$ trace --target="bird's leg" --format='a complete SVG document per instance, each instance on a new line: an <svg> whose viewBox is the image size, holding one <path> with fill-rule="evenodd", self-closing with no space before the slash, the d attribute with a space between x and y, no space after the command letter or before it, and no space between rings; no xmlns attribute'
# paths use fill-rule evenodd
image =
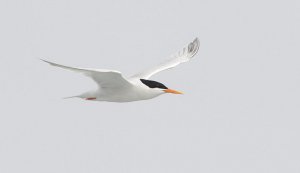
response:
<svg viewBox="0 0 300 173"><path fill-rule="evenodd" d="M86 98L86 100L93 100L98 99L94 97L90 97L92 98Z"/></svg>

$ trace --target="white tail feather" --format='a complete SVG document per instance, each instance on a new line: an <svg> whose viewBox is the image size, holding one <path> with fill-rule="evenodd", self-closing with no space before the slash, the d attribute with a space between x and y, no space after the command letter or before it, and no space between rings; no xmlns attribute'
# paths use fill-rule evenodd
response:
<svg viewBox="0 0 300 173"><path fill-rule="evenodd" d="M72 96L68 97L65 97L61 99L67 99L76 98L80 98L80 96Z"/></svg>

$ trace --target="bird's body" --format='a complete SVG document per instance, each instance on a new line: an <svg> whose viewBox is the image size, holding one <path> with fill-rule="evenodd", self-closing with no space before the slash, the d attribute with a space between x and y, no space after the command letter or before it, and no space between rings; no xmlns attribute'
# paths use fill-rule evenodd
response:
<svg viewBox="0 0 300 173"><path fill-rule="evenodd" d="M129 102L134 101L151 99L165 93L181 94L182 93L168 88L164 85L158 82L150 80L149 79L152 75L163 70L175 67L181 63L189 61L197 52L199 48L199 42L197 38L195 40L176 54L171 59L160 65L151 69L135 75L131 77L127 78L123 77L120 72L113 70L106 70L92 69L78 68L70 67L43 60L51 65L59 67L73 71L82 73L87 76L92 78L98 85L97 90L93 91L86 92L77 96L72 96L75 97L82 98L88 100L100 101L117 102Z"/></svg>
<svg viewBox="0 0 300 173"><path fill-rule="evenodd" d="M160 95L164 93L159 90L156 90L150 89L137 79L131 78L133 79L128 79L128 81L131 85L125 87L119 88L110 88L112 87L106 88L100 88L100 86L97 90L84 93L75 97L78 97L89 100L101 101L116 102L129 102L134 101L151 99Z"/></svg>

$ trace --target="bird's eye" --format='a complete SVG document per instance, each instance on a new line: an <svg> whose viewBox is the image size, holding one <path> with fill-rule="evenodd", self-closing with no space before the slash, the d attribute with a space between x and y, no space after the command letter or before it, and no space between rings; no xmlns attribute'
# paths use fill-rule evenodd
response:
<svg viewBox="0 0 300 173"><path fill-rule="evenodd" d="M168 89L166 86L161 83L154 81L150 80L140 79L142 83L149 87L150 88L157 88L164 89Z"/></svg>

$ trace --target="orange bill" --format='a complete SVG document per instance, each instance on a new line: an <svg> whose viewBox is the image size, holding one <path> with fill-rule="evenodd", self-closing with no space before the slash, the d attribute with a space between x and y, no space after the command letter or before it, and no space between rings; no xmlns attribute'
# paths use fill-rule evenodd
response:
<svg viewBox="0 0 300 173"><path fill-rule="evenodd" d="M184 93L174 90L170 89L166 89L163 91L167 93L178 94L182 94Z"/></svg>

